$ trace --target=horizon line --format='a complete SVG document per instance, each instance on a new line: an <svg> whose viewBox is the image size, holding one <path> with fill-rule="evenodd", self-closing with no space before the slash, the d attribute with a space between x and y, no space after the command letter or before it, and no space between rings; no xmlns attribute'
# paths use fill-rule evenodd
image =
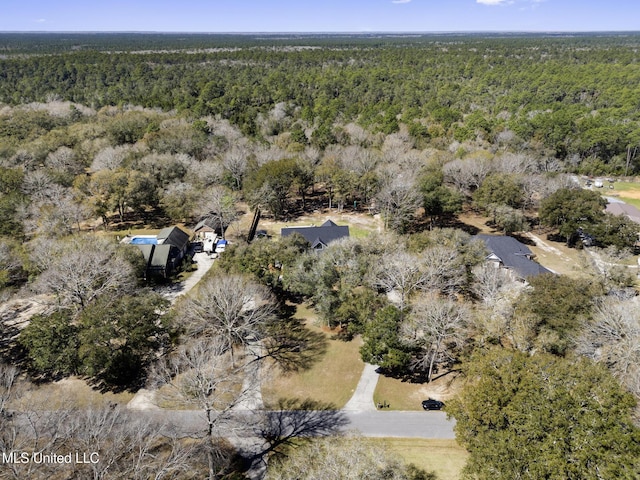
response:
<svg viewBox="0 0 640 480"><path fill-rule="evenodd" d="M333 31L329 30L305 31L205 31L139 30L0 30L0 34L96 34L100 33L119 34L174 34L229 35L311 35L315 34L332 35L339 35L343 34L356 35L385 34L415 35L444 34L493 34L497 33L506 34L529 34L533 33L546 34L568 34L612 33L623 34L635 33L639 34L640 30L441 30L423 31L385 30Z"/></svg>

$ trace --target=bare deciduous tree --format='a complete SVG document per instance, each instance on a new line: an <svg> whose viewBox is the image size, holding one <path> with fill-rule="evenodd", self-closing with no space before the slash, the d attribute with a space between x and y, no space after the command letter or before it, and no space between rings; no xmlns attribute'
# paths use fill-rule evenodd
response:
<svg viewBox="0 0 640 480"><path fill-rule="evenodd" d="M117 245L105 239L94 236L76 235L68 239L51 243L49 250L52 256L42 265L46 268L39 277L35 284L37 289L47 293L55 294L60 304L64 306L79 310L87 306L93 299L105 294L116 294L125 292L134 286L135 280L132 266L118 251ZM42 255L42 251L34 251L31 255L36 257Z"/></svg>
<svg viewBox="0 0 640 480"><path fill-rule="evenodd" d="M16 391L18 387L18 380L19 370L14 366L3 363L0 363L0 418L4 418L6 416L8 405L11 399L15 397L17 393Z"/></svg>
<svg viewBox="0 0 640 480"><path fill-rule="evenodd" d="M249 154L248 148L244 146L234 146L233 148L225 153L222 160L222 165L230 174L234 181L234 188L238 190L242 187L242 182L248 166L247 158Z"/></svg>
<svg viewBox="0 0 640 480"><path fill-rule="evenodd" d="M502 289L514 283L509 275L508 271L502 268L497 268L492 264L484 263L475 267L472 272L474 277L474 281L471 287L474 294L486 304L490 304L497 296Z"/></svg>
<svg viewBox="0 0 640 480"><path fill-rule="evenodd" d="M385 228L390 228L402 233L415 218L417 209L421 206L422 199L415 184L415 174L407 172L393 172L391 168L382 179L379 192L376 196L376 201L379 205L380 210L385 223Z"/></svg>
<svg viewBox="0 0 640 480"><path fill-rule="evenodd" d="M345 133L349 136L349 140L351 144L365 147L370 146L373 141L371 134L360 126L354 123L349 123L344 126Z"/></svg>
<svg viewBox="0 0 640 480"><path fill-rule="evenodd" d="M198 186L204 188L221 183L223 175L223 168L221 162L204 160L206 161L194 163L189 167L185 176L185 181Z"/></svg>
<svg viewBox="0 0 640 480"><path fill-rule="evenodd" d="M412 472L403 462L389 452L382 446L373 444L358 437L351 436L347 437L329 437L312 441L294 450L284 459L270 466L266 478L270 480L310 480L333 479L356 480L362 479L375 480L407 480L411 478L419 478L427 480L432 480L436 478L434 474L420 471L414 468Z"/></svg>
<svg viewBox="0 0 640 480"><path fill-rule="evenodd" d="M53 184L46 190L41 191L38 195L39 200L31 204L23 221L26 232L50 236L61 236L70 234L75 229L79 232L81 228L81 222L87 219L90 215L90 208L77 200L69 189Z"/></svg>
<svg viewBox="0 0 640 480"><path fill-rule="evenodd" d="M247 345L251 342L261 339L264 334L265 326L274 319L276 312L275 302L269 291L264 287L240 275L221 275L204 281L199 287L196 295L188 297L179 307L180 315L184 321L188 334L195 336L202 336L219 338L226 351L230 351L233 361L234 347Z"/></svg>
<svg viewBox="0 0 640 480"><path fill-rule="evenodd" d="M539 170L539 165L536 159L529 155L521 153L506 153L496 158L494 162L495 170L502 173L515 174L537 173Z"/></svg>
<svg viewBox="0 0 640 480"><path fill-rule="evenodd" d="M26 455L30 461L0 462L0 478L20 480L24 479L43 480L54 478L71 478L115 480L124 478L134 480L177 478L201 478L206 469L206 462L202 462L192 440L181 440L178 433L150 416L122 409L117 406L79 408L77 399L67 395L46 397L22 380L18 381L18 371L12 367L0 364L0 450L8 456L14 451L20 460L25 459L19 455ZM60 463L46 460L51 454L60 455L71 454L71 462Z"/></svg>
<svg viewBox="0 0 640 480"><path fill-rule="evenodd" d="M36 170L25 173L23 181L22 190L33 202L40 202L50 198L50 191L55 185L50 175L43 170Z"/></svg>
<svg viewBox="0 0 640 480"><path fill-rule="evenodd" d="M54 152L49 153L45 161L45 166L52 170L72 175L76 175L82 173L84 166L77 158L76 154L70 147L62 146Z"/></svg>
<svg viewBox="0 0 640 480"><path fill-rule="evenodd" d="M437 290L446 294L451 294L458 290L466 282L465 269L462 256L456 248L449 246L438 245L425 249L420 254L421 260L425 266L425 278L422 289L427 290Z"/></svg>
<svg viewBox="0 0 640 480"><path fill-rule="evenodd" d="M69 445L87 456L86 460L91 460L90 453L96 453L97 462L88 461L78 467L83 478L104 479L119 479L124 478L136 480L175 478L181 474L198 471L194 444L178 440L177 436L169 432L167 428L150 417L134 413L117 407L110 408L90 408L77 410L69 420Z"/></svg>
<svg viewBox="0 0 640 480"><path fill-rule="evenodd" d="M479 158L471 158L463 160L459 159L446 163L443 167L445 181L454 185L460 190L468 194L472 193L481 185L484 180L493 170L493 164L489 159L483 157Z"/></svg>
<svg viewBox="0 0 640 480"><path fill-rule="evenodd" d="M150 378L155 386L165 386L160 394L178 405L200 409L205 415L206 427L205 432L207 437L222 436L230 431L231 415L231 410L246 398L252 386L243 381L244 365L239 365L232 359L225 341L219 338L201 338L182 346L167 359L156 366Z"/></svg>
<svg viewBox="0 0 640 480"><path fill-rule="evenodd" d="M96 172L102 170L114 170L118 169L131 149L131 147L126 145L122 145L120 146L112 147L110 146L105 148L98 152L94 158L90 168L91 171Z"/></svg>
<svg viewBox="0 0 640 480"><path fill-rule="evenodd" d="M623 384L638 397L640 397L640 338L640 308L634 301L622 301L608 300L599 305L592 321L586 325L577 342L577 348L578 352L598 362L603 362Z"/></svg>
<svg viewBox="0 0 640 480"><path fill-rule="evenodd" d="M420 349L423 354L413 362L413 368L427 372L427 381L431 381L436 364L453 360L453 352L462 345L466 336L465 330L470 317L469 311L466 306L448 298L441 298L436 294L430 293L420 297L413 303L410 316L401 327L401 334L404 341Z"/></svg>
<svg viewBox="0 0 640 480"><path fill-rule="evenodd" d="M372 286L386 290L388 292L396 292L398 306L402 312L408 303L410 297L414 292L423 287L428 278L425 265L418 256L404 251L398 251L383 257L372 273L371 280Z"/></svg>
<svg viewBox="0 0 640 480"><path fill-rule="evenodd" d="M207 189L198 205L197 215L203 218L211 218L215 224L220 226L222 238L225 238L225 232L227 228L232 222L238 218L239 214L236 205L236 197L233 191L220 185L217 185Z"/></svg>
<svg viewBox="0 0 640 480"><path fill-rule="evenodd" d="M19 279L23 273L23 261L12 246L10 242L5 239L0 239L0 288L12 283Z"/></svg>

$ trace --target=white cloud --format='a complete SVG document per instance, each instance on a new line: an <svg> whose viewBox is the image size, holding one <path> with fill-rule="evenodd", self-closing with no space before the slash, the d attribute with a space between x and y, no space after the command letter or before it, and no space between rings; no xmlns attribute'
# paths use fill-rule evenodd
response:
<svg viewBox="0 0 640 480"><path fill-rule="evenodd" d="M45 23L47 20L43 18L39 18L41 19L36 19L35 22L38 23Z"/></svg>
<svg viewBox="0 0 640 480"><path fill-rule="evenodd" d="M476 4L477 3L489 6L501 6L512 5L516 3L521 3L519 4L525 3L532 4L531 9L548 0L476 0Z"/></svg>
<svg viewBox="0 0 640 480"><path fill-rule="evenodd" d="M491 5L489 6L506 5L512 4L515 2L512 0L476 0L478 4Z"/></svg>
<svg viewBox="0 0 640 480"><path fill-rule="evenodd" d="M392 3L397 4L402 4L409 3L412 1L410 0L392 0Z"/></svg>

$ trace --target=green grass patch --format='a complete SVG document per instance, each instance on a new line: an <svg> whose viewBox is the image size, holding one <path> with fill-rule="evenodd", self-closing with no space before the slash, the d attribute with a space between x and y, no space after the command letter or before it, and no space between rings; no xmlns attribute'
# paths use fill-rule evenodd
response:
<svg viewBox="0 0 640 480"><path fill-rule="evenodd" d="M365 238L371 235L373 231L372 229L371 229L356 225L349 225L350 236L356 238Z"/></svg>
<svg viewBox="0 0 640 480"><path fill-rule="evenodd" d="M381 375L379 378L374 395L374 403L388 403L390 410L409 411L413 411L422 410L421 402L429 397L443 401L445 401L455 395L459 388L460 384L457 373L453 372L440 376L435 375L432 381L428 383L413 383Z"/></svg>
<svg viewBox="0 0 640 480"><path fill-rule="evenodd" d="M376 404L381 403L389 404L389 409L405 411L408 410L422 410L421 401L428 398L422 393L426 384L404 382L400 380L380 375L374 394L374 401Z"/></svg>
<svg viewBox="0 0 640 480"><path fill-rule="evenodd" d="M640 183L636 182L614 182L614 187L613 191L635 191L640 192ZM602 190L612 190L607 188Z"/></svg>
<svg viewBox="0 0 640 480"><path fill-rule="evenodd" d="M370 440L386 445L387 449L401 457L407 463L412 463L423 470L436 472L438 480L458 480L469 455L467 451L463 448L453 439L419 439L397 438L387 438L383 439L374 439Z"/></svg>
<svg viewBox="0 0 640 480"><path fill-rule="evenodd" d="M361 343L359 339L355 339L349 342L331 339L332 335L314 324L316 320L316 314L306 306L298 306L296 318L306 319L307 328L316 331L322 331L328 338L327 352L309 369L304 371L286 374L274 373L272 377L263 382L262 390L263 400L267 408L275 408L279 400L296 398L303 399L310 398L316 401L332 404L341 409L351 397L360 378L364 365L360 357L359 350Z"/></svg>
<svg viewBox="0 0 640 480"><path fill-rule="evenodd" d="M614 189L603 189L602 194L614 196L619 198L625 202L640 209L640 183L636 182L614 182Z"/></svg>
<svg viewBox="0 0 640 480"><path fill-rule="evenodd" d="M626 203L631 205L639 209L640 209L640 199L627 197L622 194L617 196Z"/></svg>

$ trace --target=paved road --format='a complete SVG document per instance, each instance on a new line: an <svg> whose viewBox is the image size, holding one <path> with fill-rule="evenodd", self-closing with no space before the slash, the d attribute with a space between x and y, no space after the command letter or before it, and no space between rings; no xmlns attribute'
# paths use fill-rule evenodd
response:
<svg viewBox="0 0 640 480"><path fill-rule="evenodd" d="M248 412L233 412L239 422L226 421L224 429L240 437L255 435L254 426L259 424L264 415L271 416L271 423L279 423L285 432L289 428L303 429L303 435L326 434L332 431L356 432L366 437L385 437L439 439L455 439L454 429L455 420L447 420L446 413L437 411L381 411L359 412L336 411L272 412L252 413ZM154 411L140 412L171 425L183 434L206 431L206 421L202 411ZM246 425L250 426L247 430Z"/></svg>
<svg viewBox="0 0 640 480"><path fill-rule="evenodd" d="M377 411L373 412L345 412L350 423L342 430L354 430L366 437L388 437L411 438L442 439L451 439L455 438L454 430L455 420L447 420L446 413L437 411Z"/></svg>

